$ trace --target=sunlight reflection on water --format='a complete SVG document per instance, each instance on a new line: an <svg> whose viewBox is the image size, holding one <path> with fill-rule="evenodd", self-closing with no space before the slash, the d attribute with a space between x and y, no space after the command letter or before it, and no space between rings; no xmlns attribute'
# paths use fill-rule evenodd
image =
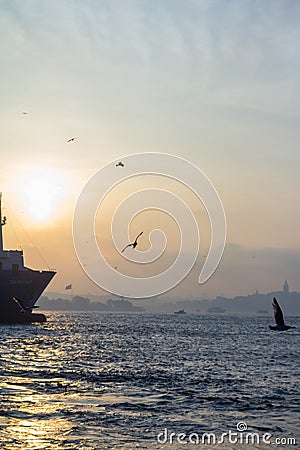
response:
<svg viewBox="0 0 300 450"><path fill-rule="evenodd" d="M298 432L297 417L299 413L299 370L297 362L299 355L299 335L296 330L286 333L271 333L267 328L268 318L215 317L156 315L114 315L86 313L59 313L50 315L49 321L42 325L1 326L2 338L0 345L0 400L1 448L6 449L138 449L182 448L182 445L160 446L156 440L157 434L166 427L172 432L221 432L234 428L239 421L246 421L250 429L264 428L275 435L296 436ZM299 328L300 320L294 317L293 321ZM260 445L252 448L271 448ZM186 444L183 448L197 448ZM224 443L221 448L232 448Z"/></svg>

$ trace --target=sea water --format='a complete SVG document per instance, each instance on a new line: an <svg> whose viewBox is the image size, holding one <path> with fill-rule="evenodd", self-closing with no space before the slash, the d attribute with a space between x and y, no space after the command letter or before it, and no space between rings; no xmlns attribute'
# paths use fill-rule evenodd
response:
<svg viewBox="0 0 300 450"><path fill-rule="evenodd" d="M287 318L287 322L298 327L286 332L270 332L267 324L274 322L272 317L242 317L223 315L122 314L78 313L47 313L48 321L42 324L16 325L2 325L0 347L0 448L9 450L18 449L219 449L244 449L251 448L300 449L299 424L299 352L300 318Z"/></svg>

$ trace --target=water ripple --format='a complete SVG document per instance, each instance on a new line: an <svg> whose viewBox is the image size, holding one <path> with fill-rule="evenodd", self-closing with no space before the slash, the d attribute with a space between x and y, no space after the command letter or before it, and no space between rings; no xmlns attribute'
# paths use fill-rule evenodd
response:
<svg viewBox="0 0 300 450"><path fill-rule="evenodd" d="M166 428L175 433L211 432L220 433L235 429L237 423L242 421L248 424L249 429L261 433L268 432L278 436L297 436L298 426L296 418L299 414L299 336L298 332L269 333L267 318L229 317L150 315L118 315L83 313L53 313L45 324L1 327L2 337L0 347L0 424L2 431L1 444L3 449L131 449L135 448L156 449L162 448L157 442L157 434ZM300 326L300 319L293 319L296 325ZM171 448L181 448L174 443ZM232 448L223 444L222 448Z"/></svg>

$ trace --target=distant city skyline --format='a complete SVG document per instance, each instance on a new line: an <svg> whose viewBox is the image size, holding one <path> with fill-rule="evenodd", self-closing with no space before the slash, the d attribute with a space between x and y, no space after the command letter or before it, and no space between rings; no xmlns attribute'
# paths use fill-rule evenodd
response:
<svg viewBox="0 0 300 450"><path fill-rule="evenodd" d="M285 280L281 289L276 289L269 292L251 292L245 295L238 294L234 297L226 296L217 296L211 299L190 297L186 298L162 296L153 299L135 300L109 295L98 296L86 295L79 296L68 295L52 292L42 296L39 303L42 309L49 310L83 310L109 312L142 312L151 313L162 312L171 313L179 308L188 313L220 313L237 314L241 313L260 314L273 316L272 300L275 295L287 315L300 316L300 292L290 291L287 280Z"/></svg>

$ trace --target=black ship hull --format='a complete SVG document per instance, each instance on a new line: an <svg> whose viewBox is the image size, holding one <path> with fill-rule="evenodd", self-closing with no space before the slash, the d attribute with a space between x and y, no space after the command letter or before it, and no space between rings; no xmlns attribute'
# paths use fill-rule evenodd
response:
<svg viewBox="0 0 300 450"><path fill-rule="evenodd" d="M50 282L56 272L52 271L38 271L26 268L25 270L16 271L10 270L4 270L0 271L0 323L19 323L42 322L46 321L46 317L42 314L33 314L32 310L39 297ZM21 309L17 302L13 300L16 298L21 302L23 308Z"/></svg>

